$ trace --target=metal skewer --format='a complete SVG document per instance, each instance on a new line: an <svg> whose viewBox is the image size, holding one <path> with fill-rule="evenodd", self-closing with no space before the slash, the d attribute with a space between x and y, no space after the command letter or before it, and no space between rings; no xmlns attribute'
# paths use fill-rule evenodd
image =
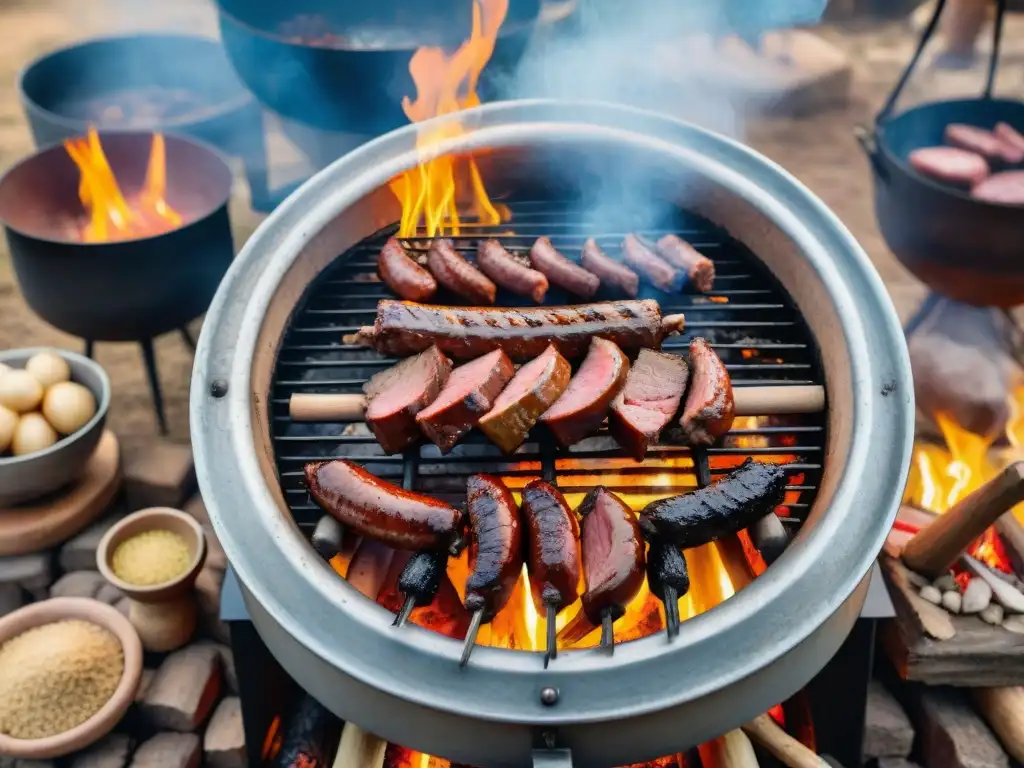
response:
<svg viewBox="0 0 1024 768"><path fill-rule="evenodd" d="M416 606L416 598L411 596L407 597L395 619L392 626L399 628L403 627Z"/></svg>
<svg viewBox="0 0 1024 768"><path fill-rule="evenodd" d="M613 626L614 620L610 609L606 609L602 614L601 633L600 647L607 650L610 656L614 653L614 641Z"/></svg>
<svg viewBox="0 0 1024 768"><path fill-rule="evenodd" d="M460 667L465 667L468 662L476 642L476 638L483 622L484 611L482 608L472 613L471 622L466 636L462 654L460 661Z"/></svg>
<svg viewBox="0 0 1024 768"><path fill-rule="evenodd" d="M544 669L548 667L549 662L557 657L557 638L556 623L557 609L555 605L549 603L546 606L546 651L544 659Z"/></svg>

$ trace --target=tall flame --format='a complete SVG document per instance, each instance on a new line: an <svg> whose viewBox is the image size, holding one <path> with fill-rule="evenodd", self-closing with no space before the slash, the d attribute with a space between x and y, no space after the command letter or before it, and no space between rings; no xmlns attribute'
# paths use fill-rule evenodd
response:
<svg viewBox="0 0 1024 768"><path fill-rule="evenodd" d="M482 224L495 225L507 218L507 211L491 202L475 160L471 157L463 159L447 155L431 157L431 149L439 143L466 133L458 118L452 118L428 129L421 129L416 142L422 158L419 165L392 180L389 185L402 207L399 237L413 236L421 224L429 237L445 234L459 235L463 225L458 208L460 190L457 180L470 185L469 213ZM403 110L411 122L418 123L436 117L453 114L480 104L477 88L480 75L493 53L499 30L507 14L509 0L473 0L472 27L469 39L451 55L436 47L421 47L411 58L409 68L417 93L415 101L406 96L402 102Z"/></svg>
<svg viewBox="0 0 1024 768"><path fill-rule="evenodd" d="M104 242L163 233L180 225L183 217L166 202L166 153L164 136L158 133L153 136L145 181L136 198L130 201L125 197L105 155L96 129L90 126L87 136L70 139L64 142L65 149L80 171L79 197L87 213L87 221L81 229L80 237L83 242Z"/></svg>

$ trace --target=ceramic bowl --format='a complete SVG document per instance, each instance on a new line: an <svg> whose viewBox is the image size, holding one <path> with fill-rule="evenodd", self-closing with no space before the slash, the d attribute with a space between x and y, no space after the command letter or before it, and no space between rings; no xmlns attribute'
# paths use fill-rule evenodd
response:
<svg viewBox="0 0 1024 768"><path fill-rule="evenodd" d="M143 654L140 640L130 621L114 608L96 600L83 598L54 598L26 606L0 619L0 645L30 629L57 621L75 619L91 622L108 630L118 639L123 649L124 669L121 680L111 697L102 708L86 721L63 733L39 739L19 739L0 734L0 755L26 759L41 760L57 758L87 747L109 733L120 720L133 701L140 682L143 663Z"/></svg>
<svg viewBox="0 0 1024 768"><path fill-rule="evenodd" d="M0 509L13 506L38 499L63 487L78 477L93 454L102 435L111 399L111 388L109 379L103 368L91 359L66 350L43 348L29 348L16 350L0 351L0 362L12 368L22 368L33 355L45 351L53 352L63 358L71 368L71 380L88 388L96 398L97 410L92 419L78 431L59 440L52 446L44 450L24 456L9 456L0 458Z"/></svg>

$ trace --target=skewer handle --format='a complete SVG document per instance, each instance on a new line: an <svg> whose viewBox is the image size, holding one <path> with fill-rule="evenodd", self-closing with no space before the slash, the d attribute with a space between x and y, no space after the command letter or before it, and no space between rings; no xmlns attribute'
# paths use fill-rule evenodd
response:
<svg viewBox="0 0 1024 768"><path fill-rule="evenodd" d="M470 625L468 629L460 662L460 667L466 667L476 642L476 639L483 621L483 609L474 612L472 616Z"/></svg>
<svg viewBox="0 0 1024 768"><path fill-rule="evenodd" d="M365 396L361 394L328 394L296 393L291 395L289 403L289 414L292 420L298 422L358 422L363 420L366 402Z"/></svg>

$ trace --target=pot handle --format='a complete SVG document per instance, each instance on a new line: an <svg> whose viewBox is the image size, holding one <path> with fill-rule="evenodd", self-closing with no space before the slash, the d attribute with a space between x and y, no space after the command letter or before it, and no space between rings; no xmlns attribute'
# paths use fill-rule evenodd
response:
<svg viewBox="0 0 1024 768"><path fill-rule="evenodd" d="M876 175L883 181L888 182L889 178L888 172L884 165L880 160L876 136L877 127L873 129L863 125L857 125L854 129L854 135L872 166Z"/></svg>
<svg viewBox="0 0 1024 768"><path fill-rule="evenodd" d="M946 4L946 0L937 0L934 12L923 32L916 49L911 59L884 105L876 116L875 121L877 125L890 117L898 100L915 70L924 50L936 31L941 16ZM996 0L997 11L993 31L993 41L985 89L983 95L985 99L991 99L998 68L1004 18L1006 14L1007 0Z"/></svg>

